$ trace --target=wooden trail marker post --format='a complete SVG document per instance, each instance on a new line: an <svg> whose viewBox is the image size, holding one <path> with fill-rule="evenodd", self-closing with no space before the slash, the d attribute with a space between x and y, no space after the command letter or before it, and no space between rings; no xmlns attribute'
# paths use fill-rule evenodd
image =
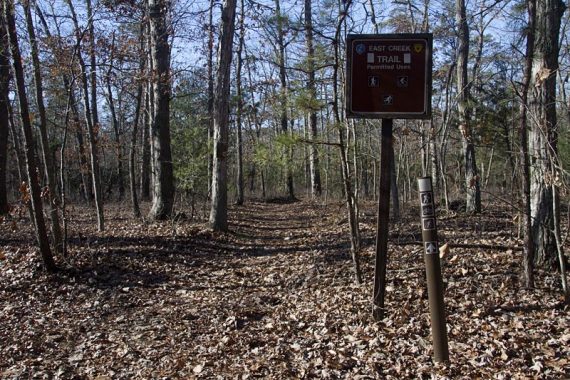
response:
<svg viewBox="0 0 570 380"><path fill-rule="evenodd" d="M383 319L386 282L387 249L389 226L390 176L392 163L389 152L392 148L393 134L393 119L431 119L432 62L433 42L432 33L420 34L351 34L347 36L346 115L350 118L365 118L382 119L381 155L376 244L376 256L373 301L373 317L377 320Z"/></svg>
<svg viewBox="0 0 570 380"><path fill-rule="evenodd" d="M418 184L420 203L420 209L422 229L422 238L424 246L424 260L425 264L432 335L434 354L434 361L439 362L449 361L449 357L447 333L444 302L443 291L443 285L439 253L436 221L434 199L431 177L418 178Z"/></svg>

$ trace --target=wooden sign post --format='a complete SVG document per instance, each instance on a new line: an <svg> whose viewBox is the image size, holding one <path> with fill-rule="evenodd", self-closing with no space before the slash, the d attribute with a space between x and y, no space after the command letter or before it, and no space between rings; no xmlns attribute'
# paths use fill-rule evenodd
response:
<svg viewBox="0 0 570 380"><path fill-rule="evenodd" d="M382 132L376 246L376 257L373 302L373 317L377 320L383 319L386 282L387 249L389 226L389 210L391 170L392 165L390 152L393 148L392 144L393 119L422 119L431 118L432 47L432 34L379 34L371 35L353 34L347 36L347 51L346 116L353 118L371 118L382 119Z"/></svg>
<svg viewBox="0 0 570 380"><path fill-rule="evenodd" d="M391 169L390 150L392 147L393 119L382 119L381 134L382 134L381 145L380 173L377 223L375 273L372 311L374 319L378 321L384 318L384 311L386 280L387 255L388 247L390 192Z"/></svg>
<svg viewBox="0 0 570 380"><path fill-rule="evenodd" d="M389 223L389 209L391 170L392 165L390 152L393 148L392 144L393 119L431 119L432 61L433 42L431 34L424 34L383 34L369 35L355 34L347 36L346 115L350 118L369 118L382 119L381 153L376 243L376 256L373 301L373 317L377 320L384 319L384 303L385 297ZM445 327L445 317L437 322L438 330L437 342L441 341L442 345L437 347L434 329L434 347L436 361L447 360L447 337ZM437 244L428 248L433 254L438 259ZM430 258L429 263L426 254L426 268L435 267ZM432 305L430 289L430 310Z"/></svg>

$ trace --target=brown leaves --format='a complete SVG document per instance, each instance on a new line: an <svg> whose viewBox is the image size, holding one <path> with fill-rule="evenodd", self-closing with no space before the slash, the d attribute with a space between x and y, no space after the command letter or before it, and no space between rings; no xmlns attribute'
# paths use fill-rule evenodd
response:
<svg viewBox="0 0 570 380"><path fill-rule="evenodd" d="M19 189L21 201L24 203L28 203L31 199L31 197L30 190L28 185L24 180L20 185Z"/></svg>
<svg viewBox="0 0 570 380"><path fill-rule="evenodd" d="M386 319L376 324L370 315L374 247L363 247L364 286L354 286L345 224L336 225L338 209L303 203L279 205L252 203L231 211L231 233L212 235L203 224L186 221L144 224L125 218L127 212L116 206L108 207L109 233L98 235L85 209L70 210L70 255L74 266L57 278L49 278L36 270L31 225L20 221L19 231L11 232L9 223L0 223L0 252L6 253L0 264L0 339L5 360L0 360L0 377L90 378L103 380L113 378L329 378L365 379L378 378L564 378L569 371L570 340L568 310L557 308L557 275L541 272L536 275L540 290L521 290L516 276L521 252L476 249L477 244L516 245L517 241L506 226L513 225L509 215L501 219L490 216L441 218L439 226L449 244L468 243L474 248L441 246L451 358L451 364L433 365L427 294L422 256L412 247L390 244ZM408 215L398 227L404 236L415 236L419 233ZM364 241L373 241L375 222L372 217L363 230ZM375 205L362 205L372 216Z"/></svg>
<svg viewBox="0 0 570 380"><path fill-rule="evenodd" d="M449 254L450 250L449 245L448 243L444 243L439 249L439 255L441 259L442 259L446 258Z"/></svg>

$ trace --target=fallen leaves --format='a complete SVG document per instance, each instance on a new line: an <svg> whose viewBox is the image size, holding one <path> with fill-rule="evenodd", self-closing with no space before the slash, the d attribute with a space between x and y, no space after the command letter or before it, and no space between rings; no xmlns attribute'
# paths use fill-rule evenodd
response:
<svg viewBox="0 0 570 380"><path fill-rule="evenodd" d="M388 265L387 318L376 324L370 316L373 263L373 249L367 246L363 250L364 286L355 286L353 280L345 223L338 224L337 210L306 203L275 205L252 203L232 210L231 234L210 234L205 226L187 221L145 224L127 220L122 212L109 207L109 234L98 235L88 215L76 211L72 216L69 260L74 266L56 277L49 277L38 270L31 226L21 221L17 231L11 231L10 219L0 223L0 235L11 240L1 243L0 298L0 340L4 354L0 360L0 378L31 377L113 379L150 378L342 378L358 379L391 378L562 378L570 376L570 342L568 310L558 306L558 277L554 274L537 272L537 290L520 290L517 278L520 251L441 247L451 363L433 365L429 313L422 254L413 247L391 245ZM457 243L496 245L518 243L503 227L492 230L489 226L512 221L508 216L498 222L477 219L478 226L486 225L486 231L470 237L469 225L459 228L456 223L465 223L465 217L443 219L439 225L451 246ZM417 236L413 222L405 219L397 227L402 236ZM363 228L365 241L373 241L373 219Z"/></svg>
<svg viewBox="0 0 570 380"><path fill-rule="evenodd" d="M439 254L441 259L442 259L446 258L449 254L450 252L450 248L448 243L444 243L439 249Z"/></svg>

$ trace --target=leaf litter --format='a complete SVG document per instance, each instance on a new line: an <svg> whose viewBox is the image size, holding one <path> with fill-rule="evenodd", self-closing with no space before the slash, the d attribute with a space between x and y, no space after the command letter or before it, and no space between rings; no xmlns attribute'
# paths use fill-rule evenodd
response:
<svg viewBox="0 0 570 380"><path fill-rule="evenodd" d="M508 216L486 213L470 218L450 214L440 219L442 256L450 354L450 364L433 363L423 257L418 248L419 223L412 214L391 225L388 268L387 317L378 323L371 318L371 297L374 261L374 204L363 205L363 285L353 284L346 220L341 205L322 205L306 202L284 204L253 202L230 210L230 233L211 233L203 221L147 222L126 218L128 212L117 205L108 208L107 233L96 233L89 210L78 207L71 210L70 251L59 274L49 276L41 270L29 220L20 218L0 222L0 320L0 378L168 379L173 378L253 379L316 378L384 379L419 378L561 379L570 377L570 342L568 308L561 305L558 274L537 270L537 287L533 290L522 289L518 280L520 254L516 228ZM477 249L476 246L503 246L507 249Z"/></svg>

